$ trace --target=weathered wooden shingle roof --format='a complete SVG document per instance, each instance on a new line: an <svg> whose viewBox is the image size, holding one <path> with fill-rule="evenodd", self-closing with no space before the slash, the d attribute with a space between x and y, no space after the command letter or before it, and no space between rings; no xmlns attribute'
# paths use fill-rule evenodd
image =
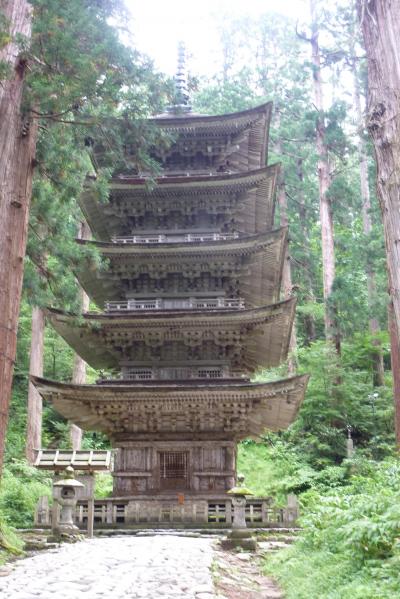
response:
<svg viewBox="0 0 400 599"><path fill-rule="evenodd" d="M130 283L144 274L157 281L162 281L173 273L177 273L191 281L195 281L208 268L211 275L239 281L239 294L249 306L255 307L279 301L283 263L286 250L287 230L283 228L278 230L234 240L202 243L132 244L105 243L79 240L83 246L95 246L107 260L107 268L93 267L90 263L84 262L76 274L80 284L101 309L107 301L126 299L127 282Z"/></svg>
<svg viewBox="0 0 400 599"><path fill-rule="evenodd" d="M208 348L216 360L221 351L234 370L252 372L258 369L276 366L286 359L295 310L295 298L286 301L258 308L230 312L185 310L164 312L151 312L120 314L106 314L86 313L81 319L58 310L47 310L47 316L56 330L79 355L94 368L118 368L122 360L130 359L133 363L146 359L151 361L151 357L143 358L143 351L150 357L155 348L169 352L168 343L174 343L181 347L181 351L188 351L188 347L200 355Z"/></svg>
<svg viewBox="0 0 400 599"><path fill-rule="evenodd" d="M170 384L155 381L150 385L79 385L60 383L36 377L31 378L43 398L51 401L58 412L85 430L97 430L105 432L117 441L134 434L136 440L148 434L170 439L232 438L237 440L251 436L256 437L268 430L286 429L294 420L303 399L308 379L307 374L291 378L264 383L253 383L238 381L215 385L207 381Z"/></svg>
<svg viewBox="0 0 400 599"><path fill-rule="evenodd" d="M34 466L40 469L45 469L53 471L58 471L63 470L70 465L76 470L85 471L103 471L110 469L111 461L111 450L73 450L51 449L38 449Z"/></svg>
<svg viewBox="0 0 400 599"><path fill-rule="evenodd" d="M89 180L79 199L80 206L95 237L100 240L107 241L114 235L130 235L129 216L138 217L149 211L166 216L171 210L195 211L199 204L213 212L229 212L230 218L234 218L238 232L250 234L263 232L272 228L274 215L276 183L280 165L276 164L245 173L202 176L195 175L176 177L161 177L156 179L152 185L150 179L138 178L115 179L111 181L109 198L108 202L103 202L98 199L93 181Z"/></svg>

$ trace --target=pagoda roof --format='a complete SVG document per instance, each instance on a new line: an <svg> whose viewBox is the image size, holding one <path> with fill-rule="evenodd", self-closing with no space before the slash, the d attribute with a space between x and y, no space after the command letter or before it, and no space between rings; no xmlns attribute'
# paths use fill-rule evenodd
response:
<svg viewBox="0 0 400 599"><path fill-rule="evenodd" d="M233 113L212 116L188 113L176 115L168 114L156 116L148 119L148 123L154 125L172 136L174 140L169 147L159 148L154 148L155 152L159 151L164 157L179 150L186 152L185 147L193 143L198 147L200 146L207 151L207 145L214 142L221 157L230 157L236 170L240 172L261 167L267 163L267 157L269 128L272 111L272 102L268 102L250 109ZM99 164L103 163L104 148L100 142L93 149L95 161ZM129 162L130 149L127 144L127 157ZM124 121L120 119L120 125L124 126Z"/></svg>
<svg viewBox="0 0 400 599"><path fill-rule="evenodd" d="M76 274L81 285L100 307L109 301L126 299L125 280L134 280L146 272L151 278L161 281L171 273L177 272L189 278L194 278L207 270L221 277L240 279L240 293L248 305L260 306L277 301L279 297L282 271L287 241L287 228L283 228L266 233L230 240L203 242L147 244L122 244L77 240L79 244L95 246L108 261L106 268L94 268L87 262Z"/></svg>
<svg viewBox="0 0 400 599"><path fill-rule="evenodd" d="M228 210L236 214L238 229L250 233L262 232L272 228L275 202L275 188L280 165L276 164L244 173L232 174L193 175L174 177L160 177L153 180L148 178L132 177L116 178L111 180L109 202L102 202L98 200L93 182L87 183L79 199L80 206L94 235L101 240L108 240L114 235L123 234L127 226L127 216L141 216L145 213L151 211L164 215L172 210L191 211L201 202L202 207L207 206L213 211Z"/></svg>
<svg viewBox="0 0 400 599"><path fill-rule="evenodd" d="M276 178L280 167L280 162L271 165L239 173L224 172L222 173L212 172L204 174L194 172L183 175L168 175L152 178L145 176L124 175L113 177L110 182L111 193L120 190L130 192L130 197L152 196L170 199L176 197L177 193L200 195L206 191L215 194L222 192L226 188L230 191L239 191L253 188L266 178Z"/></svg>
<svg viewBox="0 0 400 599"><path fill-rule="evenodd" d="M218 115L209 115L195 114L190 112L178 114L166 113L162 115L158 115L149 119L150 122L154 122L158 126L165 130L182 133L189 135L198 135L206 131L220 131L226 133L234 133L250 126L262 118L268 126L271 119L273 102L268 102L246 110Z"/></svg>
<svg viewBox="0 0 400 599"><path fill-rule="evenodd" d="M286 379L263 383L233 382L216 386L208 381L169 385L155 383L151 386L113 385L79 385L52 381L37 377L30 378L43 398L52 402L58 412L84 430L103 431L117 441L127 438L138 440L156 435L163 439L184 438L186 434L191 440L214 437L239 440L248 437L256 437L268 430L276 431L287 428L294 420L303 400L308 380L308 374Z"/></svg>
<svg viewBox="0 0 400 599"><path fill-rule="evenodd" d="M189 348L201 357L211 346L214 357L221 354L235 370L253 371L260 367L266 368L276 366L286 359L295 309L295 298L260 308L225 312L220 311L188 310L118 314L86 313L81 318L58 310L48 309L47 314L54 328L85 361L95 368L118 368L122 361L154 360L154 352L167 348L174 345L183 348L187 352ZM143 359L143 351L147 357Z"/></svg>
<svg viewBox="0 0 400 599"><path fill-rule="evenodd" d="M221 151L220 145L225 147L219 157L228 157L235 170L240 172L246 171L264 166L267 162L269 128L272 111L272 101L250 109L233 113L211 116L196 115L188 113L177 116L164 115L150 120L163 130L177 137L167 151L161 150L160 154L165 156L179 150L185 152L185 148L193 141L196 147L206 148L209 143L218 140L224 140L223 144L217 144Z"/></svg>

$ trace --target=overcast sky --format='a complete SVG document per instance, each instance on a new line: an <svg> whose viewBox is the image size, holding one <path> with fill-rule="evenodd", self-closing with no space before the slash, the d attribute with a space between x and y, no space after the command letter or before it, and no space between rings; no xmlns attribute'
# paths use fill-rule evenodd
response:
<svg viewBox="0 0 400 599"><path fill-rule="evenodd" d="M271 11L279 12L296 18L307 18L308 0L199 0L195 2L187 0L126 0L127 6L131 9L133 20L133 34L136 48L149 55L155 62L157 68L173 76L176 66L177 42L182 39L185 43L188 51L192 56L190 63L190 70L196 74L210 74L216 62L217 34L216 29L218 18L222 19L224 14L243 16L249 15L256 16L264 12Z"/></svg>

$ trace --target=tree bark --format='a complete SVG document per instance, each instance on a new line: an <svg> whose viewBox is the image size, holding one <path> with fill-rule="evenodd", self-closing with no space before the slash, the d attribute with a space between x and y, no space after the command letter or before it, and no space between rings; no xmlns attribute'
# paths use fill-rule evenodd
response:
<svg viewBox="0 0 400 599"><path fill-rule="evenodd" d="M29 380L28 393L27 422L26 445L26 456L29 463L33 464L36 456L35 450L40 449L41 445L42 415L42 399L35 386ZM33 307L32 312L31 341L30 358L29 375L43 376L43 357L44 345L45 319L43 311L38 307Z"/></svg>
<svg viewBox="0 0 400 599"><path fill-rule="evenodd" d="M279 174L277 199L279 208L280 220L281 227L288 227L288 209L283 166L281 166ZM288 247L286 247L282 274L281 288L284 300L292 297L293 293L293 288L291 268L291 261ZM296 364L295 353L297 345L296 326L294 322L289 342L288 373L293 375L296 371ZM278 156L282 155L282 144L278 134L278 140L276 144L276 149ZM280 124L280 110L278 105L276 108L276 125L279 130Z"/></svg>
<svg viewBox="0 0 400 599"><path fill-rule="evenodd" d="M363 234L367 237L371 234L372 226L370 211L371 207L369 183L368 170L368 162L366 146L363 136L364 126L364 121L361 106L361 96L360 87L356 65L353 66L354 103L359 134L358 135L358 152L362 209ZM385 384L384 375L383 353L379 337L380 328L378 319L373 316L376 288L375 273L368 258L366 268L368 301L370 313L369 322L369 327L372 338L372 342L375 349L372 356L374 377L373 378L374 386L382 386Z"/></svg>
<svg viewBox="0 0 400 599"><path fill-rule="evenodd" d="M393 304L391 301L388 308L388 314L391 348L391 366L393 377L393 390L395 414L395 426L396 444L399 451L400 449L400 341L397 330L394 314Z"/></svg>
<svg viewBox="0 0 400 599"><path fill-rule="evenodd" d="M73 372L72 379L72 383L77 384L84 384L86 381L86 362L77 354L75 354L74 359ZM83 433L82 429L76 425L72 423L70 427L70 438L72 449L77 450L81 449ZM89 298L83 290L81 291L82 297L82 308L85 312L84 303L87 297L87 303L86 310L88 309L89 303Z"/></svg>
<svg viewBox="0 0 400 599"><path fill-rule="evenodd" d="M321 69L321 61L319 45L319 31L316 10L317 0L310 0L311 21L311 39L310 39L312 54L314 96L315 106L318 113L316 124L316 142L318 158L317 170L318 168L320 215L322 250L323 272L323 294L325 306L325 333L327 340L334 341L337 352L340 353L340 339L331 297L335 275L335 255L333 222L331 202L328 195L328 191L331 183L331 178L328 151L325 141L326 132L325 131Z"/></svg>
<svg viewBox="0 0 400 599"><path fill-rule="evenodd" d="M298 158L296 162L296 175L298 179L299 187L298 197L299 201L299 220L304 248L304 253L303 266L304 274L303 279L306 285L310 301L311 302L315 302L312 277L311 272L311 259L310 261L311 252L308 233L306 207L303 187L304 183L303 162L302 158ZM316 338L315 318L310 314L304 316L304 324L306 336L305 343L309 346Z"/></svg>
<svg viewBox="0 0 400 599"><path fill-rule="evenodd" d="M35 122L29 123L23 120L21 109L25 68L25 59L19 55L19 49L13 40L19 35L29 38L31 34L31 7L26 0L2 0L1 5L4 16L8 19L11 39L0 51L0 60L8 64L11 70L9 78L2 80L0 87L0 261L0 472L3 464L6 431L11 393L13 370L16 353L17 327L20 304L24 261L35 152L37 127Z"/></svg>
<svg viewBox="0 0 400 599"><path fill-rule="evenodd" d="M75 354L74 359L72 382L75 384L84 384L86 381L86 362L77 354ZM71 424L70 429L70 439L72 447L75 451L81 449L82 439L83 433L82 429L74 424ZM90 239L91 235L90 229L85 221L81 221L78 233L78 238L85 239ZM81 287L80 291L82 312L88 311L90 302L89 297Z"/></svg>
<svg viewBox="0 0 400 599"><path fill-rule="evenodd" d="M284 299L290 299L293 295L293 287L291 271L291 261L288 247L286 247L282 276L282 290ZM278 191L278 203L280 210L280 223L282 227L288 227L287 204L287 200L283 170L281 170ZM289 374L294 374L296 371L296 364L295 353L297 344L296 329L295 323L293 323L289 344L288 370Z"/></svg>
<svg viewBox="0 0 400 599"><path fill-rule="evenodd" d="M389 292L393 305L394 317L398 338L400 330L400 100L400 3L396 0L358 0L357 7L366 51L368 67L367 127L373 141L377 171L377 189L383 221L389 279Z"/></svg>

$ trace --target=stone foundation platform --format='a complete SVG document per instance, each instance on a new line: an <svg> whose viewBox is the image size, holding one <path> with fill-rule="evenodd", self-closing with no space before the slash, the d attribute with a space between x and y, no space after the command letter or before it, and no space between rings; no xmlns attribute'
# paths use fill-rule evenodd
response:
<svg viewBox="0 0 400 599"><path fill-rule="evenodd" d="M175 526L186 528L230 528L232 524L232 504L231 499L225 495L220 497L186 497L174 495L175 496L135 497L108 498L94 501L94 528L159 528ZM246 522L248 527L275 528L291 528L296 525L296 521L298 517L298 504L290 498L286 507L274 507L271 497L253 497L247 501L246 510ZM35 526L51 526L51 509L45 501L41 507L40 500L35 516ZM81 528L86 528L88 513L88 500L79 500L75 513L75 522Z"/></svg>

